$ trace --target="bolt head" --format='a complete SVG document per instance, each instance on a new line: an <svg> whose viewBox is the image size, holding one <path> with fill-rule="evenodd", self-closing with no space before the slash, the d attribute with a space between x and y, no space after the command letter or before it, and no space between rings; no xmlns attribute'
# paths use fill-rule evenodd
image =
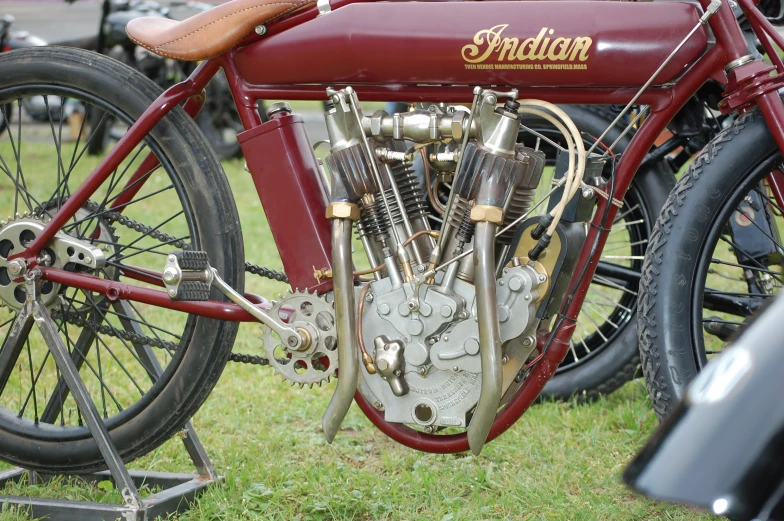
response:
<svg viewBox="0 0 784 521"><path fill-rule="evenodd" d="M374 299L373 295L370 293L368 293L365 298L365 300L367 303L371 303Z"/></svg>
<svg viewBox="0 0 784 521"><path fill-rule="evenodd" d="M89 257L85 257L84 260L85 263L90 263L92 262L92 258L88 256Z"/></svg>
<svg viewBox="0 0 784 521"><path fill-rule="evenodd" d="M169 296L172 298L176 297L177 293L178 292L174 289L170 289L168 292Z"/></svg>
<svg viewBox="0 0 784 521"><path fill-rule="evenodd" d="M292 335L288 337L287 342L290 347L295 347L298 343L298 338L294 335Z"/></svg>
<svg viewBox="0 0 784 521"><path fill-rule="evenodd" d="M176 262L177 260L177 259L175 255L169 255L168 257L168 261L171 262Z"/></svg>
<svg viewBox="0 0 784 521"><path fill-rule="evenodd" d="M434 337L430 337L432 338L428 339L428 342L430 345L434 345L437 341L438 340Z"/></svg>
<svg viewBox="0 0 784 521"><path fill-rule="evenodd" d="M468 318L469 318L469 313L466 311L461 311L458 316L459 316L460 319L464 320Z"/></svg>
<svg viewBox="0 0 784 521"><path fill-rule="evenodd" d="M539 274L538 277L539 282L543 282L547 280L547 276L543 274Z"/></svg>
<svg viewBox="0 0 784 521"><path fill-rule="evenodd" d="M262 36L267 33L267 29L266 25L262 24L255 27L255 33L260 36Z"/></svg>
<svg viewBox="0 0 784 521"><path fill-rule="evenodd" d="M448 336L444 336L443 339L446 343L447 342L449 341L449 337Z"/></svg>
<svg viewBox="0 0 784 521"><path fill-rule="evenodd" d="M455 372L458 372L459 371L459 367L457 366L453 366L452 370Z"/></svg>
<svg viewBox="0 0 784 521"><path fill-rule="evenodd" d="M393 373L394 375L399 377L400 375L401 377L402 372L399 370L394 370Z"/></svg>
<svg viewBox="0 0 784 521"><path fill-rule="evenodd" d="M375 401L373 405L377 410L381 410L383 409L383 405L381 402L377 401Z"/></svg>
<svg viewBox="0 0 784 521"><path fill-rule="evenodd" d="M509 361L509 357L505 355L505 356L502 357L502 365L506 365Z"/></svg>
<svg viewBox="0 0 784 521"><path fill-rule="evenodd" d="M428 372L428 368L425 366L421 366L418 368L418 372L421 376L425 376Z"/></svg>
<svg viewBox="0 0 784 521"><path fill-rule="evenodd" d="M171 267L165 269L162 275L163 281L168 284L171 284L176 282L178 278L177 270Z"/></svg>

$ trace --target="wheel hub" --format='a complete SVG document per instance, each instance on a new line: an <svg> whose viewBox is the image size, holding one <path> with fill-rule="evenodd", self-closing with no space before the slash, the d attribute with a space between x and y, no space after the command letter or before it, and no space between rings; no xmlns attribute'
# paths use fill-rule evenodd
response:
<svg viewBox="0 0 784 521"><path fill-rule="evenodd" d="M8 259L23 251L40 235L46 224L42 218L26 214L22 216L18 214L0 223L0 303L16 310L20 310L25 301L25 293L23 276L27 269L24 259ZM63 269L69 264L83 266L93 269L103 268L105 264L105 255L103 250L84 241L72 237L59 231L52 240L39 254L38 263L42 266ZM55 302L61 285L43 280L40 297L43 304L50 308ZM100 232L104 232L103 225Z"/></svg>

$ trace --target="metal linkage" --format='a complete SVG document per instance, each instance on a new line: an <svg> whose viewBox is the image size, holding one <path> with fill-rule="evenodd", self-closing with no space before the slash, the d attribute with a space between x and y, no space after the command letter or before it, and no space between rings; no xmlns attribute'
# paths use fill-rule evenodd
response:
<svg viewBox="0 0 784 521"><path fill-rule="evenodd" d="M0 495L0 503L26 508L31 517L51 519L57 521L78 519L87 521L101 519L151 519L181 511L199 494L209 486L223 479L216 474L206 452L190 423L185 424L180 436L188 453L198 472L198 476L155 472L128 471L102 420L99 413L80 376L78 368L60 337L57 327L41 299L41 272L35 268L24 275L26 300L9 332L0 360L0 375L7 375L14 351L18 354L34 324L38 327L60 372L64 387L72 396L110 471L83 476L86 481L97 482L111 478L122 494L123 505L107 504L85 501L8 496ZM149 345L137 343L143 336L139 325L132 318L132 309L126 302L118 302L114 305L139 358L145 366L151 379L155 381L164 372ZM0 473L0 487L28 476L37 480L38 476L22 469L12 469ZM142 499L138 489L143 485L163 487L162 491Z"/></svg>

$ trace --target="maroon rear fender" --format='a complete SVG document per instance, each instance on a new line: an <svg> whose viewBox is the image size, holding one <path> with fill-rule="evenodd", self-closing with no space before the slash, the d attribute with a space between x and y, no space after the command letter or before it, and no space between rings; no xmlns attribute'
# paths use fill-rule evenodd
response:
<svg viewBox="0 0 784 521"><path fill-rule="evenodd" d="M312 83L319 84L462 84L469 85L626 87L643 85L698 21L701 11L698 5L678 2L537 1L468 2L375 2L350 4L248 46L236 53L236 62L241 75L250 83L271 85ZM656 80L659 85L673 79L707 50L707 32L700 27Z"/></svg>

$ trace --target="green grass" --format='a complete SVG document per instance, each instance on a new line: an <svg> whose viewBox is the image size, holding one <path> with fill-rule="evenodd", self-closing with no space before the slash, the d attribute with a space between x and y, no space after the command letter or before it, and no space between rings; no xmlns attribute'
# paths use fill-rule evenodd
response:
<svg viewBox="0 0 784 521"><path fill-rule="evenodd" d="M377 431L354 406L332 446L325 443L319 423L334 386L311 390L288 386L271 369L230 364L208 401L193 422L219 473L226 476L226 483L207 492L180 520L359 520L368 519L456 521L482 519L549 520L677 520L710 518L691 510L649 501L624 488L619 477L625 465L655 429L656 422L641 381L632 382L613 395L592 404L548 403L535 406L502 437L487 446L481 456L422 454L397 445ZM249 175L243 170L241 161L224 164L241 214L248 260L277 269L282 267ZM3 493L116 502L120 495L105 483L100 486L86 486L71 477L43 485L10 485ZM177 437L149 455L133 463L131 468L161 471L190 471L192 467ZM260 354L260 326L243 323L234 351ZM249 275L246 290L272 297L285 290L284 285ZM23 512L0 510L0 520L25 519ZM42 157L39 170L45 171Z"/></svg>

